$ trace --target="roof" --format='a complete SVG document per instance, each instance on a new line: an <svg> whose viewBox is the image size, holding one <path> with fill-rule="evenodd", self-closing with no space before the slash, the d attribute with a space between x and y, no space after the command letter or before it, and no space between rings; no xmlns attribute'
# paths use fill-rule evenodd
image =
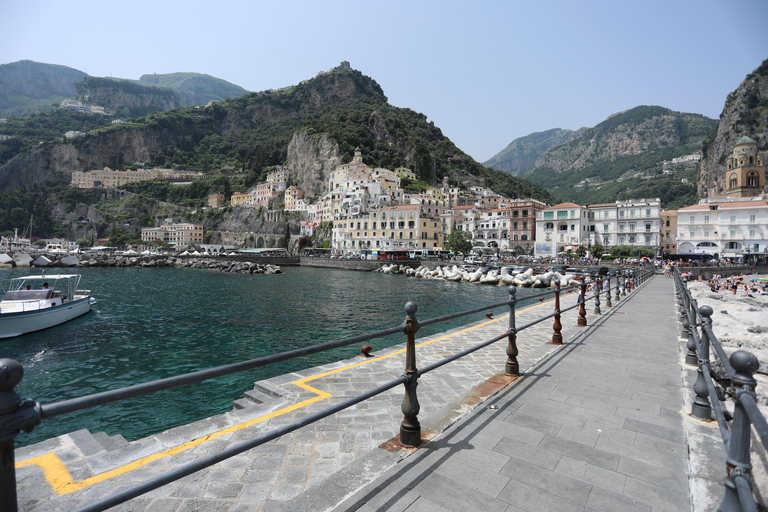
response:
<svg viewBox="0 0 768 512"><path fill-rule="evenodd" d="M473 205L462 205L460 206L455 206L454 205L453 210L466 210L471 209L476 207Z"/></svg>
<svg viewBox="0 0 768 512"><path fill-rule="evenodd" d="M562 203L545 209L548 210L567 208L582 208L582 206L574 203Z"/></svg>
<svg viewBox="0 0 768 512"><path fill-rule="evenodd" d="M757 144L757 142L751 138L747 136L743 136L745 137L740 138L735 145L736 146L742 145L745 144Z"/></svg>
<svg viewBox="0 0 768 512"><path fill-rule="evenodd" d="M716 206L720 209L758 208L768 207L768 201L761 199L762 200L744 201L723 202L698 204L678 209L678 211L709 211L711 206Z"/></svg>

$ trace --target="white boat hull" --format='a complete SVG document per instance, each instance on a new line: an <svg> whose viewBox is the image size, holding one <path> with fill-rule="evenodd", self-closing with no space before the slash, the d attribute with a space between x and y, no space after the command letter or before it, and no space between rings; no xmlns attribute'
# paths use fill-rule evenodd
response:
<svg viewBox="0 0 768 512"><path fill-rule="evenodd" d="M0 338L8 338L53 327L88 313L91 308L90 296L85 298L53 307L30 311L0 313Z"/></svg>

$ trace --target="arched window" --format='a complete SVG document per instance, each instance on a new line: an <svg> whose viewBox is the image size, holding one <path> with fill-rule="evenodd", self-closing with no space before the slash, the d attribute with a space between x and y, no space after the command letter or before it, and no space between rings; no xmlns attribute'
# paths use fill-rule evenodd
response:
<svg viewBox="0 0 768 512"><path fill-rule="evenodd" d="M753 163L753 156L750 156L749 159L749 164L752 165Z"/></svg>
<svg viewBox="0 0 768 512"><path fill-rule="evenodd" d="M737 175L735 173L731 175L729 182L729 188L731 188L732 189L737 187L737 183L738 183L737 179Z"/></svg>
<svg viewBox="0 0 768 512"><path fill-rule="evenodd" d="M522 235L521 240L523 241L527 241L528 238L527 235Z"/></svg>
<svg viewBox="0 0 768 512"><path fill-rule="evenodd" d="M759 185L758 174L755 172L750 172L747 176L747 186L750 187L756 187Z"/></svg>

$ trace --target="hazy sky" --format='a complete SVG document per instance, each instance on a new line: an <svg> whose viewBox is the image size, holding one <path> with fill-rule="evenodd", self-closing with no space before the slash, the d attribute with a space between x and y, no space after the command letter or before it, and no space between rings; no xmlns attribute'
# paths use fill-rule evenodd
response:
<svg viewBox="0 0 768 512"><path fill-rule="evenodd" d="M426 114L456 145L482 163L518 137L556 127L574 129L597 124L611 114L640 105L657 105L718 118L727 95L768 56L768 0L751 0L469 1L259 1L132 0L128 2L98 1L0 0L0 64L24 59L69 66L92 75L137 79L143 74L189 71L211 74L253 91L295 84L345 60L381 85L391 104Z"/></svg>

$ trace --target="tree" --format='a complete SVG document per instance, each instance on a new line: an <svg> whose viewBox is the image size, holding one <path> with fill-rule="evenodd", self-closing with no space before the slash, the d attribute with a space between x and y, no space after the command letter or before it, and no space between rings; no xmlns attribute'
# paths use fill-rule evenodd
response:
<svg viewBox="0 0 768 512"><path fill-rule="evenodd" d="M593 256L598 258L602 257L602 256L604 252L604 246L598 243L594 243L591 248L591 252Z"/></svg>
<svg viewBox="0 0 768 512"><path fill-rule="evenodd" d="M91 246L91 242L87 239L85 238L81 238L76 240L76 242L80 248L86 248Z"/></svg>
<svg viewBox="0 0 768 512"><path fill-rule="evenodd" d="M454 230L447 238L445 242L445 249L457 253L469 253L472 249L472 235L468 232L461 230Z"/></svg>
<svg viewBox="0 0 768 512"><path fill-rule="evenodd" d="M576 253L579 258L580 256L580 258L585 256L587 252L587 248L583 246L579 246L576 250Z"/></svg>

